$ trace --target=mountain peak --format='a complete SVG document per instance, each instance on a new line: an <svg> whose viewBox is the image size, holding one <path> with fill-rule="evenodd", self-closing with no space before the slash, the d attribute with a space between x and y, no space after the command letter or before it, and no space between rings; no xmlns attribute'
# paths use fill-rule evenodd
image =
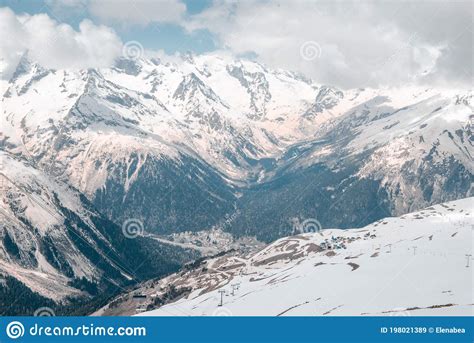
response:
<svg viewBox="0 0 474 343"><path fill-rule="evenodd" d="M18 79L22 76L28 74L36 74L46 72L46 70L36 62L33 61L29 56L29 52L25 51L22 55L14 72L11 78L10 79L10 83L12 83Z"/></svg>
<svg viewBox="0 0 474 343"><path fill-rule="evenodd" d="M182 54L181 53L181 57L185 63L186 62L187 62L191 64L195 64L194 53L188 50Z"/></svg>
<svg viewBox="0 0 474 343"><path fill-rule="evenodd" d="M115 62L114 68L119 71L129 75L137 76L141 71L142 67L139 60L137 59L129 59L122 57L118 58Z"/></svg>
<svg viewBox="0 0 474 343"><path fill-rule="evenodd" d="M227 107L215 92L207 85L193 72L191 72L183 77L182 81L177 88L173 95L173 99L182 100L180 101L192 100L192 98L200 95L214 102L219 103L225 107Z"/></svg>
<svg viewBox="0 0 474 343"><path fill-rule="evenodd" d="M338 89L334 87L330 86L321 86L313 104L306 112L303 116L311 117L316 115L326 110L330 110L338 104L340 100L344 98L344 93Z"/></svg>

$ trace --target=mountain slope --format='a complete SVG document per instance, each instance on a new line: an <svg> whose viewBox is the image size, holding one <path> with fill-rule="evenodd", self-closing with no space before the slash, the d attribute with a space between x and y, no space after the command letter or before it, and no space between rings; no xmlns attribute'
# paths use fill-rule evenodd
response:
<svg viewBox="0 0 474 343"><path fill-rule="evenodd" d="M195 253L172 247L141 237L130 239L125 236L122 229L98 213L86 198L68 185L53 180L46 174L28 162L14 156L1 152L0 156L2 163L1 183L2 199L0 210L0 275L9 280L6 285L22 284L26 292L33 292L51 302L66 304L73 300L114 294L125 286L176 270L183 263L196 256ZM21 303L30 300L21 298L15 301L9 300L6 304L2 304L3 314L30 314L23 312L27 306ZM0 293L9 292L3 283Z"/></svg>
<svg viewBox="0 0 474 343"><path fill-rule="evenodd" d="M234 222L232 229L237 234L255 234L261 239L268 241L291 233L291 218L317 218L324 227L361 227L386 216L399 215L439 203L473 196L473 176L474 132L472 122L472 95L462 98L455 96L448 98L432 91L426 91L411 105L400 108L394 107L397 102L406 101L411 96L387 97L377 96L354 107L326 126L318 139L293 146L281 158L273 160L271 169L266 170L260 184L249 187L239 202L238 210L242 214Z"/></svg>
<svg viewBox="0 0 474 343"><path fill-rule="evenodd" d="M142 315L267 315L272 316L313 315L472 315L472 257L467 261L467 253L472 255L474 198L470 198L436 206L397 218L386 218L360 229L339 230L331 229L284 238L276 241L260 251L249 255L229 254L196 263L192 268L158 281L150 281L132 293L122 296L113 303L113 307L103 309L102 313L125 311L133 305L140 310L157 308ZM129 303L127 299L135 293L148 296L143 303ZM223 306L217 306L220 302L220 291L224 291Z"/></svg>

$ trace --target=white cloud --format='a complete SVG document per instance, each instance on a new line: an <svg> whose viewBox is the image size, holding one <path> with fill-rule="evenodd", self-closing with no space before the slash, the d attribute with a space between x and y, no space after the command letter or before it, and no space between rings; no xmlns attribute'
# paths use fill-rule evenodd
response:
<svg viewBox="0 0 474 343"><path fill-rule="evenodd" d="M260 61L274 67L300 71L320 82L346 88L414 83L439 84L454 86L472 84L473 54L472 2L468 1L391 1L377 2L365 0L323 1L294 0L282 2L250 0L243 1L215 0L210 7L195 15L186 14L186 6L180 0L136 0L132 1L70 0L47 0L48 7L61 18L71 16L90 17L95 21L111 25L121 31L122 26L141 26L143 34L149 34L147 25L151 23L173 23L182 26L190 32L201 29L209 30L217 40L217 49L226 50L235 55L254 56ZM46 15L18 16L5 8L0 13L0 34L8 39L0 41L0 56L10 67L20 52L28 48L39 61L50 67L102 66L111 64L114 57L120 54L121 42L113 30L104 26L97 26L89 21L83 21L77 32L67 25L57 23ZM306 42L315 42L318 47L318 58L306 58L300 54Z"/></svg>
<svg viewBox="0 0 474 343"><path fill-rule="evenodd" d="M122 51L122 44L120 39L113 30L105 26L97 26L89 20L84 20L80 23L78 32L66 24L60 24L55 21L45 14L29 15L18 16L8 8L0 8L0 36L8 38L0 40L0 57L3 69L2 78L8 78L13 72L22 54L27 50L31 58L48 68L75 68L80 69L85 68L109 66Z"/></svg>
<svg viewBox="0 0 474 343"><path fill-rule="evenodd" d="M472 73L472 8L469 2L446 2L439 1L419 2L325 1L287 1L281 2L248 0L241 2L216 0L210 8L192 18L190 22L184 24L188 30L207 29L216 35L222 47L226 47L236 54L255 52L260 60L272 66L298 70L312 77L319 82L335 84L342 87L353 87L376 86L383 84L391 85L410 82L471 82ZM313 60L303 59L299 51L303 43L315 41L321 48L321 57Z"/></svg>

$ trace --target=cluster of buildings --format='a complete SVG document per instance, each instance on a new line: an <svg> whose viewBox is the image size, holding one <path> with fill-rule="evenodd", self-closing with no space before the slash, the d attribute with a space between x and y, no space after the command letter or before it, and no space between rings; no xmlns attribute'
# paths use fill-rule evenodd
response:
<svg viewBox="0 0 474 343"><path fill-rule="evenodd" d="M326 238L321 244L320 242L320 247L324 250L330 250L332 249L336 250L343 249L347 249L346 244L348 244L354 242L354 241L362 239L361 237L353 237L331 236L330 240ZM376 235L369 232L368 232L363 236L363 240L376 238Z"/></svg>

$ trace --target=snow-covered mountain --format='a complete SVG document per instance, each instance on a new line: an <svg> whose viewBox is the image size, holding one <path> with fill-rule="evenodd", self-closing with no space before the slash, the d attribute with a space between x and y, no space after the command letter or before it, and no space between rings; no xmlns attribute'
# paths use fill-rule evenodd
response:
<svg viewBox="0 0 474 343"><path fill-rule="evenodd" d="M0 145L3 159L1 170L7 185L2 193L0 270L44 297L57 300L83 293L85 288L108 287L108 278L120 285L166 273L196 255L196 250L183 249L179 244L168 244L163 236L204 237L210 232L226 232L239 242L255 242L248 236L267 242L289 235L295 221L316 217L323 227L351 228L364 226L384 217L403 214L435 204L473 196L473 90L433 89L414 87L342 90L315 82L293 72L270 69L258 63L214 54L197 56L189 55L169 61L156 59L119 59L112 68L81 70L49 70L33 61L25 53L7 86L2 85ZM121 225L131 218L141 221L149 235L130 241L120 234ZM95 256L110 250L115 254L98 265ZM130 276L135 262L143 269ZM154 264L141 266L142 259L152 259ZM92 246L81 246L82 238Z"/></svg>
<svg viewBox="0 0 474 343"><path fill-rule="evenodd" d="M112 258L107 258L106 251L115 249L97 226L97 214L87 208L81 196L66 185L54 183L48 177L22 161L2 153L1 155L4 172L1 176L3 200L1 204L2 233L1 266L1 273L13 276L41 295L59 300L69 294L80 293L67 283L74 278L100 279L107 269L111 272L109 277L116 279L132 277ZM87 258L86 249L92 254L105 255L102 268Z"/></svg>
<svg viewBox="0 0 474 343"><path fill-rule="evenodd" d="M41 169L78 189L103 213L118 224L131 217L143 219L147 231L166 233L222 227L226 216L234 218L228 229L237 235L257 235L259 239L268 241L290 233L289 217L316 217L326 226L350 227L364 225L384 216L401 214L436 203L471 196L473 175L472 90L425 89L418 87L342 90L314 82L292 72L270 69L258 63L214 54L195 56L189 54L172 62L156 59L118 60L114 67L95 70L46 70L24 55L2 98L2 140L4 148L35 162ZM354 194L359 195L359 204L352 202ZM344 216L339 216L341 205L345 210Z"/></svg>
<svg viewBox="0 0 474 343"><path fill-rule="evenodd" d="M427 208L421 211L399 217L385 218L363 228L346 230L332 229L282 238L255 253L246 255L231 253L197 262L180 272L159 280L152 280L131 292L120 296L95 314L100 315L140 313L147 316L256 315L278 316L351 315L472 315L473 307L472 251L474 234L474 197Z"/></svg>
<svg viewBox="0 0 474 343"><path fill-rule="evenodd" d="M396 216L432 205L473 195L474 149L472 95L440 94L430 90L407 89L398 93L382 96L380 91L367 91L361 100L362 93L351 94L351 99L360 99L360 103L346 110L334 108L330 110L341 114L335 119L325 123L316 139L294 145L279 158L268 162L273 166L262 175L260 184L239 201L247 218L237 218L232 229L236 232L253 227L253 223L260 224L251 231L260 233L262 238L270 236L274 239L291 232L291 225L287 218L317 218L323 226L345 228L366 225L385 216ZM271 218L271 220L259 220L259 218ZM357 100L351 100L351 107Z"/></svg>
<svg viewBox="0 0 474 343"><path fill-rule="evenodd" d="M80 193L69 185L56 181L21 158L0 151L0 159L2 166L0 181L2 200L0 204L0 268L2 303L2 314L31 314L37 307L33 304L45 305L51 303L66 305L72 301L80 301L100 295L101 293L112 294L128 285L176 270L183 263L196 257L195 253L140 237L129 239L124 235L121 228L96 211L87 199ZM25 294L14 301L3 297L4 293L14 292L20 283L25 287Z"/></svg>

